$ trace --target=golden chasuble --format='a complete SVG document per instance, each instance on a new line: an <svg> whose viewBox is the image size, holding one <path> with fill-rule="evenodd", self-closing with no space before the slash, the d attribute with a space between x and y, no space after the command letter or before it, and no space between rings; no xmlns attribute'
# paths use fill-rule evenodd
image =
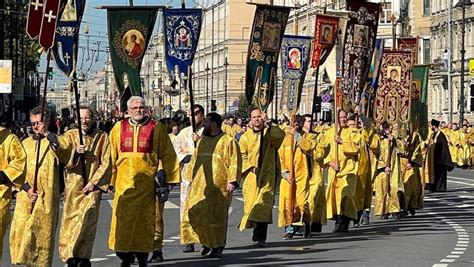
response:
<svg viewBox="0 0 474 267"><path fill-rule="evenodd" d="M0 259L0 263L2 260L3 242L5 233L11 221L10 205L12 197L12 191L13 187L19 188L23 185L25 178L24 174L26 163L26 153L19 139L7 129L0 126L0 171L4 172L10 181L12 183L0 184Z"/></svg>
<svg viewBox="0 0 474 267"><path fill-rule="evenodd" d="M232 194L228 193L226 189L229 183L240 183L242 168L242 158L238 143L229 135L222 133L215 137L203 136L198 143L188 167L184 176L191 184L191 188L184 204L185 208L182 220L181 243L186 244L199 243L209 248L215 248L224 246L226 239L228 211L232 198Z"/></svg>
<svg viewBox="0 0 474 267"><path fill-rule="evenodd" d="M154 175L157 173L160 160L166 175L165 182L174 184L179 183L178 163L175 151L164 127L161 123L149 120L141 124L135 124L128 120L124 120L113 127L109 137L111 148L112 170L112 182L115 186L115 191L109 240L109 246L113 251L127 252L131 251L138 252L150 252L153 248L154 225L156 208Z"/></svg>
<svg viewBox="0 0 474 267"><path fill-rule="evenodd" d="M77 156L75 149L79 144L79 129L67 131L64 135L73 149L69 162L66 166L67 174L65 185L65 196L60 229L59 244L59 255L64 263L70 258L91 258L99 215L101 195L101 190L106 191L109 185L111 177L110 148L108 137L106 133L99 130L94 130L91 134L83 136L84 143L86 150L85 156L87 180L97 186L97 190L86 194L82 192L84 185L84 180L82 172L82 164Z"/></svg>
<svg viewBox="0 0 474 267"><path fill-rule="evenodd" d="M37 187L38 187L38 196L32 214L31 211L31 203L27 193L23 190L18 193L13 218L10 234L10 251L12 264L17 264L37 266L51 266L54 252L55 240L55 235L58 221L60 196L59 187L59 161L65 164L68 162L71 152L69 145L65 139L58 135L59 148L55 151L51 148L49 141L45 138L41 139L40 162ZM37 141L30 137L23 141L23 145L27 154L26 177L26 182L33 188L36 163L36 149Z"/></svg>

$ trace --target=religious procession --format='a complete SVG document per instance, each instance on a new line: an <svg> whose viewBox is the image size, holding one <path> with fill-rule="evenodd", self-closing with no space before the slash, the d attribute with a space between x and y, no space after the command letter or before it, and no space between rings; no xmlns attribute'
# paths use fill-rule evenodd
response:
<svg viewBox="0 0 474 267"><path fill-rule="evenodd" d="M56 110L47 104L47 78L39 105L29 111L28 130L17 131L2 118L0 129L0 162L1 222L0 265L59 266L57 261L68 266L146 266L166 263L164 252L168 226L177 224L180 253L194 254L189 266L219 266L233 248L228 244L243 235L246 253L286 245L270 240L275 234L289 244L295 240L307 240L309 244L333 234L340 239L357 235L359 229L385 222L395 224L417 218L416 214L423 211L427 196L432 202L450 190L448 172L460 170L472 175L474 160L474 129L471 122L461 117L459 124L428 117L427 89L430 66L417 64L418 42L416 37L397 38L394 32L390 48L376 35L381 8L380 3L348 0L343 13L324 10L316 15L314 37L285 35L291 7L253 3L255 13L248 49L245 82L245 99L248 105L244 116L221 114L194 100L192 63L200 35L203 10L198 8L172 8L166 6L99 6L107 11L110 49L114 77L119 93L118 117L106 123L97 111L86 105L80 105L76 68L80 27L86 1L30 0L26 33L42 47L48 69L52 58L69 80L70 93L75 97L74 120L58 119ZM185 118L157 118L143 96L140 80L140 68L158 12L162 13L167 66L172 86L186 90L187 105ZM309 69L314 69L318 78L319 68L337 48L342 52L338 74L331 88L331 116L323 117L316 79L311 113L301 113L300 108L304 80ZM95 247L102 238L118 260L113 263L94 257ZM281 99L278 116L272 116L268 109L275 97L277 76L282 78ZM171 217L166 208L176 196L179 217ZM103 199L108 199L112 209L103 219ZM243 209L235 224L233 210L236 204ZM236 258L234 264L251 265ZM205 257L218 261L200 263ZM286 261L270 265L281 266L290 264ZM229 235L234 228L243 233Z"/></svg>

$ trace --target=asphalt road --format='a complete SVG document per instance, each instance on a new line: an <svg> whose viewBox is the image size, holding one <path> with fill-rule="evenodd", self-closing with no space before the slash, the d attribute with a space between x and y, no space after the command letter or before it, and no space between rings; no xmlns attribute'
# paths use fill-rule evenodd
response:
<svg viewBox="0 0 474 267"><path fill-rule="evenodd" d="M269 226L268 245L264 248L257 248L251 241L251 231L240 232L237 227L242 215L243 205L241 192L237 190L231 205L227 238L228 242L222 259L213 259L200 256L199 252L183 254L182 247L179 243L179 196L176 189L170 196L170 201L166 204L164 218L165 218L164 263L149 265L184 266L312 266L316 264L322 266L474 266L474 250L470 242L470 237L474 232L474 170L464 170L456 169L448 175L448 192L444 193L427 194L425 201L425 208L412 217L407 217L397 221L392 219L384 220L372 217L370 225L357 228L351 228L349 233L332 233L334 224L331 220L323 229L322 233L308 239L296 237L292 240L282 240L283 231L274 224ZM101 211L92 260L93 266L120 266L120 261L107 246L111 214L111 195L104 195L101 205ZM3 266L10 266L7 232L4 241ZM58 259L56 246L53 266L65 266ZM277 218L277 209L274 208L274 222ZM201 246L196 246L197 252Z"/></svg>

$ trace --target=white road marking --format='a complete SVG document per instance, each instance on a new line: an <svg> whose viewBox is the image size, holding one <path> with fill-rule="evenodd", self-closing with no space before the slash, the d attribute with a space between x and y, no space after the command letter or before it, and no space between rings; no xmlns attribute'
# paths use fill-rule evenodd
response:
<svg viewBox="0 0 474 267"><path fill-rule="evenodd" d="M439 262L444 262L451 263L455 261L455 259L444 259Z"/></svg>
<svg viewBox="0 0 474 267"><path fill-rule="evenodd" d="M164 208L167 209L179 209L180 207L172 202L171 201L167 201L166 203L165 201L165 205ZM113 200L107 200L107 201L112 208L113 208Z"/></svg>
<svg viewBox="0 0 474 267"><path fill-rule="evenodd" d="M165 239L164 238L163 243L171 243L177 241L175 240Z"/></svg>
<svg viewBox="0 0 474 267"><path fill-rule="evenodd" d="M463 182L449 180L451 181L448 182L455 183L469 186L474 187L474 184L465 183Z"/></svg>
<svg viewBox="0 0 474 267"><path fill-rule="evenodd" d="M116 257L116 254L114 253L112 254L105 255L108 257Z"/></svg>
<svg viewBox="0 0 474 267"><path fill-rule="evenodd" d="M89 261L93 262L98 262L107 260L107 258L94 258Z"/></svg>
<svg viewBox="0 0 474 267"><path fill-rule="evenodd" d="M174 236L169 238L172 239L178 240L181 238L178 236Z"/></svg>
<svg viewBox="0 0 474 267"><path fill-rule="evenodd" d="M474 180L473 179L459 178L461 177L448 176L448 178L456 179L461 180L472 182L474 182Z"/></svg>
<svg viewBox="0 0 474 267"><path fill-rule="evenodd" d="M181 208L177 205L169 201L166 201L165 204L164 208L167 209L179 209Z"/></svg>

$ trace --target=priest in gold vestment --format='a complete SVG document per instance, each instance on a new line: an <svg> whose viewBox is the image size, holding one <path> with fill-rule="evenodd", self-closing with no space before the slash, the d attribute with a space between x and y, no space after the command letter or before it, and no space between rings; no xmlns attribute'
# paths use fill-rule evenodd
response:
<svg viewBox="0 0 474 267"><path fill-rule="evenodd" d="M397 139L397 130L392 128L387 122L383 126L384 132L381 133L380 148L380 153L378 158L376 176L374 181L375 201L375 215L379 216L383 219L387 219L391 215L398 219L405 199L404 195L403 172L400 162L400 156L406 154L406 147L403 140Z"/></svg>
<svg viewBox="0 0 474 267"><path fill-rule="evenodd" d="M60 228L59 245L59 254L62 261L67 263L71 266L90 266L90 262L99 216L101 198L102 192L107 191L111 178L110 147L108 137L106 133L95 128L95 119L93 111L87 107L80 107L80 129L70 130L63 135L73 149L69 162L66 166L67 174L65 184L65 192L64 205ZM83 155L86 164L85 168L86 174L82 173L83 169L82 162L79 155ZM82 130L84 145L80 145L79 140L79 130ZM86 175L88 183L84 186L84 175Z"/></svg>
<svg viewBox="0 0 474 267"><path fill-rule="evenodd" d="M245 229L253 229L252 241L257 242L259 246L264 246L266 241L267 235L268 224L272 223L272 217L277 181L281 173L280 172L278 150L285 136L285 132L277 126L265 126L265 116L259 109L255 108L250 112L251 122L253 128L246 131L242 136L239 142L243 160L243 166L242 168L244 180L243 184L244 212L239 228L242 232ZM263 152L260 164L259 162L260 146ZM263 140L260 139L263 134Z"/></svg>
<svg viewBox="0 0 474 267"><path fill-rule="evenodd" d="M72 151L66 140L47 131L50 121L49 111L45 111L43 122L41 122L42 107L36 107L30 113L30 120L35 134L22 142L27 154L26 175L26 180L17 196L16 204L10 234L10 251L12 264L43 266L51 266L54 252L55 236L59 216L60 184L59 162L66 164ZM37 180L37 192L34 191L34 181L38 139L40 143L40 162Z"/></svg>
<svg viewBox="0 0 474 267"><path fill-rule="evenodd" d="M7 129L0 126L0 203L0 214L1 218L0 227L0 263L2 262L3 240L5 233L11 221L10 204L12 197L12 191L13 187L20 188L24 183L25 178L24 173L27 157L24 149L19 139Z"/></svg>
<svg viewBox="0 0 474 267"><path fill-rule="evenodd" d="M347 127L347 113L341 109L338 113L339 132L334 128L328 129L325 133L325 144L329 146L329 154L324 161L324 165L329 166L328 175L328 182L326 195L327 207L327 213L328 219L332 219L336 220L334 232L347 232L351 220L357 219L357 212L355 204L355 196L358 170L357 165L357 157L360 151L360 135L357 130Z"/></svg>
<svg viewBox="0 0 474 267"><path fill-rule="evenodd" d="M423 143L421 137L418 132L415 131L409 140L407 148L407 156L401 158L401 164L403 173L404 183L405 207L403 207L405 215L408 213L415 215L417 209L423 208L423 201L425 185L421 176L423 168L423 154L422 149Z"/></svg>
<svg viewBox="0 0 474 267"><path fill-rule="evenodd" d="M191 182L191 188L184 204L185 211L182 221L181 241L185 244L191 244L198 243L202 244L201 256L210 252L210 257L220 257L226 244L226 239L228 219L228 211L232 198L232 193L240 181L242 170L242 158L238 144L231 136L221 131L222 117L216 113L208 113L203 122L204 128L203 135L197 145L186 173L183 177Z"/></svg>
<svg viewBox="0 0 474 267"><path fill-rule="evenodd" d="M160 159L166 175L165 183L171 186L179 182L178 163L174 149L163 125L145 116L145 102L142 97L132 96L127 103L130 118L117 123L113 128L110 134L112 169L112 179L111 183L114 187L115 191L109 240L109 248L115 251L117 255L122 261L122 266L129 266L133 261L135 254L140 266L146 266L149 252L153 250L156 205L155 184L154 178L157 173Z"/></svg>

